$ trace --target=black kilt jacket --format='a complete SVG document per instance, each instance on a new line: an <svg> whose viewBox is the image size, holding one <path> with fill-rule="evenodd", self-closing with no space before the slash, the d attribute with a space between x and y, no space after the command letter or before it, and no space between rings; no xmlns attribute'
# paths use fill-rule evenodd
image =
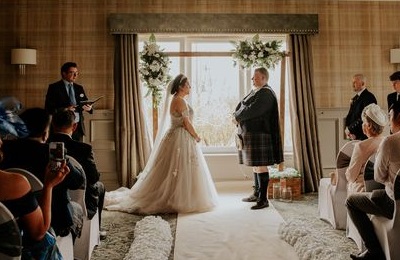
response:
<svg viewBox="0 0 400 260"><path fill-rule="evenodd" d="M233 115L239 124L238 127L238 141L242 143L238 145L239 163L249 166L264 166L276 164L283 162L283 153L279 122L279 114L277 100L275 93L268 85L266 85L256 92L252 91L238 104Z"/></svg>

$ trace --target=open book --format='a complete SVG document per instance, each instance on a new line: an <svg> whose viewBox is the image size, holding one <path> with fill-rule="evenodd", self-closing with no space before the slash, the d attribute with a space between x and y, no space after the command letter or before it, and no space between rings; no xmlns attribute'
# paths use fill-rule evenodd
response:
<svg viewBox="0 0 400 260"><path fill-rule="evenodd" d="M91 105L95 103L99 100L105 96L100 96L92 100L88 100L80 101L80 104L83 105Z"/></svg>

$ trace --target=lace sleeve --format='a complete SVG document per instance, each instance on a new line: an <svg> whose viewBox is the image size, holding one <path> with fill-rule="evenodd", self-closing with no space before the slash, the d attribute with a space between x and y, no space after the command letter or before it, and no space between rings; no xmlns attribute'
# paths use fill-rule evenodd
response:
<svg viewBox="0 0 400 260"><path fill-rule="evenodd" d="M182 111L182 117L189 117L190 115L189 109L187 107L186 109Z"/></svg>

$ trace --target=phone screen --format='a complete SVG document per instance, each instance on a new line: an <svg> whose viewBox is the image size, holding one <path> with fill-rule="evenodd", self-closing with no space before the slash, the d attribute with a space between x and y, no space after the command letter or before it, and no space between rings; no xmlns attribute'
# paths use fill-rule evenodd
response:
<svg viewBox="0 0 400 260"><path fill-rule="evenodd" d="M62 163L65 159L65 154L64 143L62 142L51 142L49 145L49 158L51 166L51 170L53 171L57 171L61 167Z"/></svg>

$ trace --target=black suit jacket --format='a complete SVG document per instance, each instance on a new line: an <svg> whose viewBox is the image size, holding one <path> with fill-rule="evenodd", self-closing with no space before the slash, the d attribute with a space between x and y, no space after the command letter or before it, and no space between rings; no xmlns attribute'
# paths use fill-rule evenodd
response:
<svg viewBox="0 0 400 260"><path fill-rule="evenodd" d="M45 108L51 115L59 109L63 109L70 106L70 100L63 80L61 80L56 82L49 85L46 96L45 104ZM81 101L89 100L88 99L84 91L84 87L80 85L75 83L73 85L75 94L75 98L77 102L77 106L76 111L80 114L80 119L78 123L78 126L76 130L81 137L85 134L84 119L82 106ZM89 113L93 113L92 109Z"/></svg>
<svg viewBox="0 0 400 260"><path fill-rule="evenodd" d="M92 146L89 144L81 142L74 140L68 135L61 133L55 133L50 137L49 142L63 142L67 151L67 154L71 156L77 160L81 165L85 173L86 177L87 187L86 185L85 199L86 207L88 211L89 218L96 213L98 205L99 195L100 195L96 184L99 180L100 174L97 169L94 157Z"/></svg>
<svg viewBox="0 0 400 260"><path fill-rule="evenodd" d="M3 161L0 164L0 169L15 168L22 168L27 170L36 176L44 183L44 174L49 158L48 156L49 152L48 144L41 143L37 141L29 139L17 139L15 140L4 140L2 148L4 155ZM73 222L72 217L72 213L70 210L70 198L68 192L68 188L73 190L81 188L85 183L85 178L84 173L69 163L70 172L61 183L54 187L52 194L52 204L51 208L52 216L51 226L57 231L72 226Z"/></svg>
<svg viewBox="0 0 400 260"><path fill-rule="evenodd" d="M372 103L378 104L377 103L377 101L373 93L369 92L368 89L365 89L356 100L352 99L352 103L351 103L349 111L346 117L345 124L348 129L351 133L355 135L357 140L363 140L367 138L367 136L363 133L362 126L362 121L361 117L363 109L368 105Z"/></svg>
<svg viewBox="0 0 400 260"><path fill-rule="evenodd" d="M397 92L393 92L393 93L388 94L387 98L388 110L389 110L392 105L396 102L398 102L397 97Z"/></svg>
<svg viewBox="0 0 400 260"><path fill-rule="evenodd" d="M279 114L277 100L276 96L272 89L267 85L254 93L253 91L245 97L243 99L237 106L233 115L239 123L238 128L238 134L241 135L248 133L255 135L258 133L264 133L271 134L272 138L272 144L271 142L272 149L276 163L283 162L283 154L281 137L280 133Z"/></svg>

